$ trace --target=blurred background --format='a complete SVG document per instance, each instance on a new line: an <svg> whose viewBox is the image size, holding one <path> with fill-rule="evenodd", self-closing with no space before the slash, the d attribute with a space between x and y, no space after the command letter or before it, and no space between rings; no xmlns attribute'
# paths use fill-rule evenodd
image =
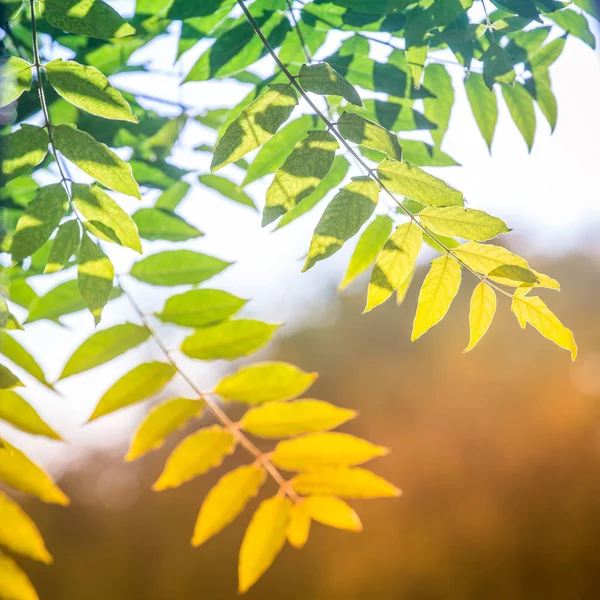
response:
<svg viewBox="0 0 600 600"><path fill-rule="evenodd" d="M309 395L360 411L360 417L342 429L391 448L390 455L372 464L374 470L403 489L403 498L353 503L365 525L360 535L314 525L305 550L284 549L274 566L246 596L252 599L329 600L465 600L498 599L590 600L600 598L600 212L598 187L600 68L598 57L572 37L552 73L561 116L553 136L541 117L531 155L509 117L502 112L491 158L477 131L465 98L458 96L444 149L464 166L431 171L464 191L472 206L492 212L512 225L511 249L526 256L534 268L560 280L563 291L544 293L555 313L575 332L581 355L576 363L530 328L522 332L503 297L492 328L473 353L462 354L468 340L468 301L475 282L467 279L447 318L417 343L409 342L419 284L427 270L425 259L403 306L390 303L364 316L365 279L341 296L335 294L353 244L306 274L300 274L301 260L319 216L317 210L277 234L261 229L258 215L196 187L182 205L187 218L208 234L191 246L238 263L214 281L214 285L254 300L244 313L287 325L262 357L290 361L321 376ZM1 433L51 470L73 502L67 510L19 497L26 511L36 520L56 561L50 568L20 559L44 600L143 600L234 599L238 549L255 500L236 523L200 548L192 549L189 542L200 503L221 473L210 473L180 488L159 494L149 491L171 449L189 430L173 437L166 447L131 464L122 463L129 439L150 403L188 392L172 383L160 398L83 427L101 393L140 358L120 360L60 384L62 399L33 387L24 396L71 442L68 446L29 439L2 425ZM202 109L236 103L246 92L217 82L187 85L178 93L176 72L168 76L126 74L115 79L122 88L183 101ZM58 374L68 354L93 331L89 314L65 317L65 329L49 322L33 323L19 339L43 361L50 376ZM171 68L175 36L164 36L134 58L164 72ZM222 361L207 365L188 361L185 368L205 387L236 366ZM134 318L125 301L118 300L105 312L104 326ZM149 311L161 307L161 298L133 281L128 286ZM208 158L176 147L174 163L202 169ZM190 148L208 135L198 127L185 132ZM259 205L264 201L265 181L250 188ZM230 468L246 459L240 450L225 463ZM147 101L147 105L165 114L169 107ZM186 59L192 64L204 48L199 46ZM149 358L156 355L153 347L143 347ZM170 330L163 333L174 344Z"/></svg>

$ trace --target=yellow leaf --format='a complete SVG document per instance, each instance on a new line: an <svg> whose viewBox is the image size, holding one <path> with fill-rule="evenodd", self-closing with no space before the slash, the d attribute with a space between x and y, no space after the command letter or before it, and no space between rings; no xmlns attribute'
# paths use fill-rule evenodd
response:
<svg viewBox="0 0 600 600"><path fill-rule="evenodd" d="M35 496L44 502L65 505L69 505L69 499L47 474L20 451L5 440L1 440L3 445L0 449L0 481L21 492Z"/></svg>
<svg viewBox="0 0 600 600"><path fill-rule="evenodd" d="M190 419L201 416L204 404L202 401L183 398L174 398L160 404L152 409L138 429L133 439L128 453L125 459L130 462L143 455L162 446L169 435L185 426Z"/></svg>
<svg viewBox="0 0 600 600"><path fill-rule="evenodd" d="M52 562L52 557L46 548L42 537L36 525L20 507L0 490L0 545L11 551L48 564ZM3 597L1 591L0 597Z"/></svg>
<svg viewBox="0 0 600 600"><path fill-rule="evenodd" d="M333 495L348 498L367 499L389 497L396 497L401 495L401 491L386 480L363 468L327 468L316 471L302 473L293 478L293 487L296 492L305 495Z"/></svg>
<svg viewBox="0 0 600 600"><path fill-rule="evenodd" d="M296 548L301 548L306 544L310 531L311 519L307 509L306 503L304 502L293 505L290 512L290 519L287 527L286 534L289 544Z"/></svg>
<svg viewBox="0 0 600 600"><path fill-rule="evenodd" d="M543 336L552 341L560 347L569 350L573 361L577 358L577 346L574 339L573 333L561 323L559 319L551 312L541 298L537 297L521 296L515 296L512 302L511 309L516 316L522 328L528 323L540 332Z"/></svg>
<svg viewBox="0 0 600 600"><path fill-rule="evenodd" d="M225 457L234 452L236 441L233 435L218 425L202 429L184 439L174 450L167 460L165 467L162 474L152 487L156 491L160 491L178 486L189 481L215 467L219 466Z"/></svg>
<svg viewBox="0 0 600 600"><path fill-rule="evenodd" d="M416 265L415 265L406 279L396 290L396 305L398 306L402 305L405 299L416 272Z"/></svg>
<svg viewBox="0 0 600 600"><path fill-rule="evenodd" d="M345 502L339 498L327 496L310 496L304 502L311 518L319 523L340 529L358 532L362 530L362 524L356 512Z"/></svg>
<svg viewBox="0 0 600 600"><path fill-rule="evenodd" d="M367 441L348 434L340 433L315 433L299 438L282 441L276 446L272 460L277 466L290 471L301 471L333 466L348 466L360 464L373 458L387 454L388 450L383 447L374 445Z"/></svg>
<svg viewBox="0 0 600 600"><path fill-rule="evenodd" d="M414 266L422 246L423 237L420 229L414 223L405 223L397 228L392 234L377 257L371 276L368 291L367 305L364 312L368 312L388 299L393 293L409 276Z"/></svg>
<svg viewBox="0 0 600 600"><path fill-rule="evenodd" d="M481 281L474 289L470 304L469 322L470 324L470 340L468 345L464 352L470 351L481 339L487 331L491 324L495 314L497 305L496 295L493 289Z"/></svg>
<svg viewBox="0 0 600 600"><path fill-rule="evenodd" d="M202 505L196 524L192 541L192 546L199 546L207 540L218 533L229 524L242 512L249 501L258 494L259 489L265 483L266 473L260 466L249 465L240 467L223 476L219 481L208 493Z"/></svg>
<svg viewBox="0 0 600 600"><path fill-rule="evenodd" d="M413 326L412 341L416 340L428 330L442 320L448 311L453 300L458 293L461 281L461 267L455 259L447 255L436 259L431 262L431 268L426 277L420 291L416 313Z"/></svg>
<svg viewBox="0 0 600 600"><path fill-rule="evenodd" d="M288 403L270 403L248 411L243 417L241 421L242 428L252 434L267 438L280 438L332 429L355 417L356 411L339 408L327 402L310 399L306 399Z"/></svg>
<svg viewBox="0 0 600 600"><path fill-rule="evenodd" d="M29 579L16 563L10 558L4 555L0 555L0 598L10 600L40 600Z"/></svg>
<svg viewBox="0 0 600 600"><path fill-rule="evenodd" d="M271 565L281 550L286 540L286 533L292 505L288 498L277 496L263 501L254 514L244 536L240 551L238 574L239 586L239 592L244 593L258 580Z"/></svg>
<svg viewBox="0 0 600 600"><path fill-rule="evenodd" d="M42 420L38 414L23 398L13 391L4 390L0 392L0 419L9 423L19 429L30 434L44 436L56 440L61 440L61 437L48 425Z"/></svg>

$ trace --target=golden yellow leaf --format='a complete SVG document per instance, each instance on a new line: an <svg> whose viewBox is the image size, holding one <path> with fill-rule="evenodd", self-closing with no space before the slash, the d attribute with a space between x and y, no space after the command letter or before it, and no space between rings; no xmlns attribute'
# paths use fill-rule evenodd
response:
<svg viewBox="0 0 600 600"><path fill-rule="evenodd" d="M37 593L26 575L15 562L10 557L0 554L0 598L10 600L39 600Z"/></svg>
<svg viewBox="0 0 600 600"><path fill-rule="evenodd" d="M244 536L240 551L238 574L239 586L239 592L244 593L258 580L271 565L281 550L286 540L286 532L290 517L290 513L292 505L288 498L276 496L262 501L253 516Z"/></svg>
<svg viewBox="0 0 600 600"><path fill-rule="evenodd" d="M286 534L289 544L298 549L303 547L307 542L310 530L311 519L307 509L306 503L304 502L293 505L290 512L290 519L287 527Z"/></svg>
<svg viewBox="0 0 600 600"><path fill-rule="evenodd" d="M406 279L396 290L396 305L398 306L402 305L405 299L416 272L416 265L415 265Z"/></svg>
<svg viewBox="0 0 600 600"><path fill-rule="evenodd" d="M497 305L497 299L494 290L482 281L475 288L471 297L469 318L470 328L470 340L468 345L464 352L470 351L481 339L487 331L491 324L494 317Z"/></svg>
<svg viewBox="0 0 600 600"><path fill-rule="evenodd" d="M256 496L266 477L266 473L263 468L253 465L239 467L223 476L207 495L202 505L196 524L192 541L192 546L199 546L207 540L218 533L229 524L242 512L249 501Z"/></svg>
<svg viewBox="0 0 600 600"><path fill-rule="evenodd" d="M357 532L362 531L362 524L356 512L345 502L339 498L328 496L310 496L304 502L311 518L319 523L340 529Z"/></svg>
<svg viewBox="0 0 600 600"><path fill-rule="evenodd" d="M441 321L448 311L453 300L458 293L461 281L461 267L455 259L447 255L436 259L431 262L431 268L424 281L420 291L416 313L413 326L412 341L417 339L432 327Z"/></svg>

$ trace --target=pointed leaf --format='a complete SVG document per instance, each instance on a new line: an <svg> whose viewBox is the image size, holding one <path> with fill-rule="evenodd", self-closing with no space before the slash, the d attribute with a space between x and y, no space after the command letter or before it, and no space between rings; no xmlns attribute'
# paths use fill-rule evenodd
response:
<svg viewBox="0 0 600 600"><path fill-rule="evenodd" d="M47 264L44 270L44 274L50 274L62 270L68 263L79 247L80 241L80 227L77 220L71 220L64 223L60 226L52 244Z"/></svg>
<svg viewBox="0 0 600 600"><path fill-rule="evenodd" d="M345 139L353 142L381 152L385 154L390 158L398 161L402 161L402 149L396 135L377 124L355 113L343 112L337 123L338 128L341 134Z"/></svg>
<svg viewBox="0 0 600 600"><path fill-rule="evenodd" d="M190 184L184 181L179 181L166 190L160 195L155 204L155 208L162 209L170 211L174 211L187 194L191 188Z"/></svg>
<svg viewBox="0 0 600 600"><path fill-rule="evenodd" d="M304 501L303 503L293 505L290 512L290 516L286 532L286 536L289 544L298 549L303 547L307 542L310 530L311 523L311 519Z"/></svg>
<svg viewBox="0 0 600 600"><path fill-rule="evenodd" d="M498 109L497 98L495 90L489 90L485 84L482 75L471 72L465 82L465 87L470 106L478 126L490 152L498 117Z"/></svg>
<svg viewBox="0 0 600 600"><path fill-rule="evenodd" d="M23 92L31 89L32 81L32 72L33 66L25 60L13 56L9 56L0 61L0 107L6 106L19 98Z"/></svg>
<svg viewBox="0 0 600 600"><path fill-rule="evenodd" d="M40 600L30 580L13 559L5 555L0 555L0 597L12 600Z"/></svg>
<svg viewBox="0 0 600 600"><path fill-rule="evenodd" d="M12 362L46 386L51 387L47 381L42 370L30 353L26 350L10 335L6 331L0 330L0 353Z"/></svg>
<svg viewBox="0 0 600 600"><path fill-rule="evenodd" d="M41 163L48 151L49 138L45 129L23 123L20 128L6 136L0 137L0 188L4 187L6 183Z"/></svg>
<svg viewBox="0 0 600 600"><path fill-rule="evenodd" d="M497 303L497 299L494 290L483 282L480 282L476 287L471 298L470 305L469 321L470 325L470 340L468 345L464 352L470 351L482 338L489 328L493 320L496 311Z"/></svg>
<svg viewBox="0 0 600 600"><path fill-rule="evenodd" d="M451 77L445 67L440 64L428 64L425 70L423 84L434 96L424 98L424 114L426 118L437 125L437 129L431 130L431 136L436 146L440 147L448 127L452 108L454 104L455 95ZM406 159L416 164L415 160L409 156L405 156Z"/></svg>
<svg viewBox="0 0 600 600"><path fill-rule="evenodd" d="M23 385L19 378L15 375L5 366L0 364L0 390L7 390L22 386Z"/></svg>
<svg viewBox="0 0 600 600"><path fill-rule="evenodd" d="M307 511L312 519L322 524L344 530L356 532L362 531L362 524L356 512L345 502L338 498L327 496L310 496L304 502L307 508Z"/></svg>
<svg viewBox="0 0 600 600"><path fill-rule="evenodd" d="M502 233L507 233L511 231L501 219L491 216L483 211L458 207L446 207L440 208L428 207L419 213L419 219L431 232L445 236L455 236L471 240L486 241Z"/></svg>
<svg viewBox="0 0 600 600"><path fill-rule="evenodd" d="M530 151L533 145L536 127L536 117L533 103L533 99L522 84L516 82L513 87L506 85L502 86L502 93L514 122L518 127L524 138Z"/></svg>
<svg viewBox="0 0 600 600"><path fill-rule="evenodd" d="M185 241L202 236L202 232L175 213L165 209L155 208L143 208L135 212L132 216L134 222L138 228L139 234L142 238L150 240L164 240L174 242Z"/></svg>
<svg viewBox="0 0 600 600"><path fill-rule="evenodd" d="M56 440L61 440L61 437L48 425L43 421L34 408L15 392L8 390L2 390L0 393L0 419L8 423L14 427L29 434L43 436Z"/></svg>
<svg viewBox="0 0 600 600"><path fill-rule="evenodd" d="M513 66L513 61L506 51L500 46L493 42L489 46L482 57L483 67L483 79L487 87L491 90L496 82L507 84L514 83L516 76Z"/></svg>
<svg viewBox="0 0 600 600"><path fill-rule="evenodd" d="M569 9L555 11L546 16L556 23L559 27L572 35L576 36L593 49L596 47L596 41L594 35L590 29L589 23L584 15Z"/></svg>
<svg viewBox="0 0 600 600"><path fill-rule="evenodd" d="M416 264L415 264L409 275L405 280L396 290L396 306L402 305L405 299L416 272Z"/></svg>
<svg viewBox="0 0 600 600"><path fill-rule="evenodd" d="M218 192L225 197L238 203L256 209L254 201L237 185L225 178L212 174L206 174L198 176L198 180L204 185Z"/></svg>
<svg viewBox="0 0 600 600"><path fill-rule="evenodd" d="M358 93L351 83L349 82L326 62L312 64L309 66L303 64L299 72L299 81L302 88L307 92L311 92L323 95L341 96L349 102L359 107L362 107L362 102Z"/></svg>

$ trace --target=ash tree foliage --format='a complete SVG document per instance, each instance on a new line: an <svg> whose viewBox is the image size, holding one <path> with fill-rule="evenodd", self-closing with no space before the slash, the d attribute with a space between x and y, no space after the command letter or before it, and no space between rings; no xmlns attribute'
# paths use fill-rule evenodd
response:
<svg viewBox="0 0 600 600"><path fill-rule="evenodd" d="M239 550L239 591L247 591L268 569L286 542L298 548L306 543L312 521L353 532L362 529L359 517L345 500L398 496L398 488L360 465L387 452L382 446L333 430L356 416L354 412L306 395L316 375L282 362L244 363L209 390L199 387L164 343L163 323L186 332L179 353L197 361L234 360L252 355L270 342L280 325L239 316L248 300L204 284L232 264L185 246L205 234L186 217L183 202L191 187L209 188L246 210L262 210L262 225L280 230L318 206L327 203L306 249L304 272L336 253L353 238L356 242L340 291L370 270L365 312L393 297L402 304L424 244L437 252L420 290L412 337L414 341L445 317L462 283L472 287L469 351L480 341L493 321L499 294L510 299L510 308L523 329L528 324L576 358L575 338L537 293L559 289L559 283L492 239L510 232L504 221L483 211L428 169L459 164L442 149L455 98L456 74L461 74L474 122L491 151L501 101L531 150L540 114L555 129L558 109L550 74L569 36L595 48L591 24L600 14L594 0L253 0L137 0L136 5L98 0L0 0L2 58L0 73L1 296L0 301L0 419L28 434L62 440L18 392L24 385L59 391L62 380L88 371L152 342L162 358L139 364L106 387L90 417L90 422L155 395L177 377L190 388L187 397L173 397L151 409L135 434L126 458L133 461L160 447L170 435L207 412L215 421L184 438L168 457L153 489L164 492L225 464L222 477L201 504L191 543L200 546L240 516L270 479L277 491L255 507ZM178 36L177 61L200 43L205 50L179 83L234 80L247 94L236 106L202 111L180 104L178 117L147 109L146 96L117 89L113 75L152 70L135 60L137 51L164 35ZM0 491L0 545L10 554L0 554L0 599L29 600L38 596L13 554L51 563L40 531L12 498ZM51 381L20 340L36 321L53 321L60 335L61 317L88 309L98 329L65 360L58 381ZM0 482L45 502L66 505L69 499L43 470L3 438L0 449ZM185 129L200 127L204 136L193 151L210 154L211 172L184 170L169 157ZM173 295L149 314L127 288L130 278L148 286L173 287ZM102 312L108 302L128 302L138 320L102 327ZM249 457L246 465L227 471L227 457L237 451ZM227 402L248 406L238 423L228 417ZM266 197L253 200L247 187L260 180L265 183ZM124 208L124 197L145 201L130 215ZM116 272L114 260L134 262L127 274ZM45 294L36 293L37 280L47 282Z"/></svg>

